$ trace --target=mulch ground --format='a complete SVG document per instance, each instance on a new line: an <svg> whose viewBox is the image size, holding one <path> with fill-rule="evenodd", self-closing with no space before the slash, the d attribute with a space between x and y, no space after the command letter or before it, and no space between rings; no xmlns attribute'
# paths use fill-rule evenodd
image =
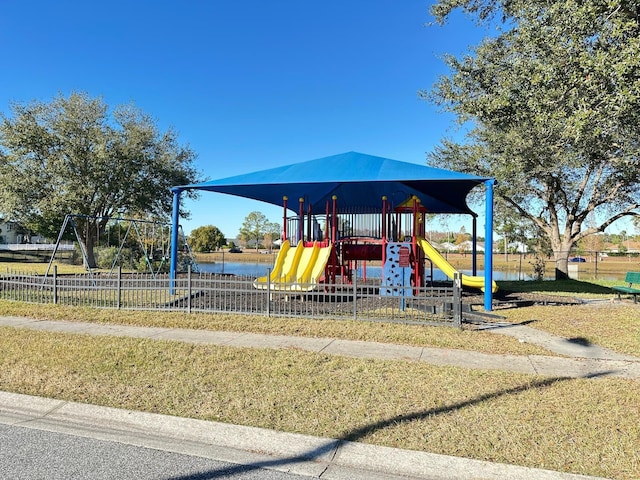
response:
<svg viewBox="0 0 640 480"><path fill-rule="evenodd" d="M493 295L493 304L494 310L522 307L536 305L578 305L584 303L580 300L570 296L555 295L546 293L534 292L512 292L500 290ZM476 305L480 306L484 304L484 294L479 291L464 291L462 300L463 304Z"/></svg>

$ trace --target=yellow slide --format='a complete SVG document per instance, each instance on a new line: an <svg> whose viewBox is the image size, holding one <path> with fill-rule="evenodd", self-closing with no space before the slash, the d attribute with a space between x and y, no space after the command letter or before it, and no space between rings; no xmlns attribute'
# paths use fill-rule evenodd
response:
<svg viewBox="0 0 640 480"><path fill-rule="evenodd" d="M295 248L291 248L288 240L283 243L270 276L271 288L275 290L284 290L307 291L312 289L323 276L326 264L330 256L331 246L321 247L316 243L311 247L304 247L301 241ZM267 289L267 276L257 278L254 282L254 288Z"/></svg>
<svg viewBox="0 0 640 480"><path fill-rule="evenodd" d="M421 237L417 237L418 243L425 253L431 260L448 278L453 279L455 273L459 273L427 240ZM483 292L485 289L485 280L483 276L472 276L461 274L461 278L462 284L469 287L481 289ZM496 282L492 280L492 292L495 293L498 289Z"/></svg>
<svg viewBox="0 0 640 480"><path fill-rule="evenodd" d="M293 264L286 276L278 281L286 284L301 283L310 277L310 271L317 257L319 248L316 242L312 247L305 248L301 241L296 248L300 248L301 253L295 264Z"/></svg>
<svg viewBox="0 0 640 480"><path fill-rule="evenodd" d="M295 251L290 249L290 243L287 239L281 246L281 247L276 258L273 270L271 271L270 278L272 282L279 278L282 274L283 268L286 260L289 255ZM267 276L257 278L254 282L254 285L258 283L267 283Z"/></svg>
<svg viewBox="0 0 640 480"><path fill-rule="evenodd" d="M319 248L318 256L312 268L310 277L308 282L315 284L323 278L324 274L325 268L330 257L332 249L331 245Z"/></svg>
<svg viewBox="0 0 640 480"><path fill-rule="evenodd" d="M305 249L303 244L301 241L295 248L290 250L289 254L285 258L282 268L281 275L272 279L274 283L287 283L295 280L298 268Z"/></svg>
<svg viewBox="0 0 640 480"><path fill-rule="evenodd" d="M316 244L314 244L313 250L309 257L309 262L303 265L302 258L299 267L299 272L303 272L297 278L297 283L288 286L284 289L299 291L311 291L323 277L325 268L326 265L331 253L331 246L324 247L320 247ZM308 247L304 250L310 250Z"/></svg>

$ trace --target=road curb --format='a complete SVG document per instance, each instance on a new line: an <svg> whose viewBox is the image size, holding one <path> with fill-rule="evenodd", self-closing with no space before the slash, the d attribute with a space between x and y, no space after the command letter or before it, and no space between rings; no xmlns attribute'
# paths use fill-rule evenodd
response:
<svg viewBox="0 0 640 480"><path fill-rule="evenodd" d="M306 476L331 480L388 480L402 478L415 478L439 480L466 479L511 479L572 480L597 478L585 476L422 452L418 452L292 433L278 432L262 428L242 426L92 405L0 391L0 423L121 443L224 461L250 467L273 469Z"/></svg>

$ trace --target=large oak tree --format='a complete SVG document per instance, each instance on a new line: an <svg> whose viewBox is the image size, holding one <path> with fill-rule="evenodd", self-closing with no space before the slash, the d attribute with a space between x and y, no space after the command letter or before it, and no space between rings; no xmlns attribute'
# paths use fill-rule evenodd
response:
<svg viewBox="0 0 640 480"><path fill-rule="evenodd" d="M189 147L179 145L176 133L171 129L161 133L153 119L132 105L117 106L111 112L101 98L92 98L84 93L73 93L66 97L59 95L48 103L37 101L10 104L11 115L0 114L0 212L3 216L45 236L56 237L66 214L87 215L87 220L78 233L87 253L89 266L95 267L94 244L112 215L143 216L147 218L167 218L172 208L171 186L192 183L201 180L193 165L195 154Z"/></svg>
<svg viewBox="0 0 640 480"><path fill-rule="evenodd" d="M640 4L635 0L441 0L431 8L437 22L446 23L453 10L461 9L482 25L497 27L497 34L484 40L463 58L445 57L451 72L440 78L431 91L421 94L454 114L466 129L463 141L444 140L430 157L429 162L497 179L496 194L548 238L554 253L557 271L561 276L567 272L567 259L573 246L588 235L603 231L616 220L638 214L640 203Z"/></svg>

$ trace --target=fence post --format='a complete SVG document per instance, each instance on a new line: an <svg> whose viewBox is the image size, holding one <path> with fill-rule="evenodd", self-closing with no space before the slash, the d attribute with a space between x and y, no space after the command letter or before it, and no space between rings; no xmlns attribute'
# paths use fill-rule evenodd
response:
<svg viewBox="0 0 640 480"><path fill-rule="evenodd" d="M57 265L54 265L53 272L53 303L54 305L58 303L57 281Z"/></svg>
<svg viewBox="0 0 640 480"><path fill-rule="evenodd" d="M353 315L354 315L353 319L357 321L357 268L353 276L353 283L352 281L353 289Z"/></svg>
<svg viewBox="0 0 640 480"><path fill-rule="evenodd" d="M118 269L117 284L117 296L116 305L117 309L121 309L121 297L122 277L122 267L120 264Z"/></svg>
<svg viewBox="0 0 640 480"><path fill-rule="evenodd" d="M187 283L188 281L187 290L187 310L190 315L192 307L191 301L192 289L192 271L191 264L188 264L187 275Z"/></svg>
<svg viewBox="0 0 640 480"><path fill-rule="evenodd" d="M267 269L267 299L266 314L269 319L270 315L270 311L271 295L271 284L270 279L271 269L269 266Z"/></svg>
<svg viewBox="0 0 640 480"><path fill-rule="evenodd" d="M454 326L461 328L462 326L462 297L461 293L462 289L461 282L461 275L457 271L454 275L453 288L453 316Z"/></svg>

